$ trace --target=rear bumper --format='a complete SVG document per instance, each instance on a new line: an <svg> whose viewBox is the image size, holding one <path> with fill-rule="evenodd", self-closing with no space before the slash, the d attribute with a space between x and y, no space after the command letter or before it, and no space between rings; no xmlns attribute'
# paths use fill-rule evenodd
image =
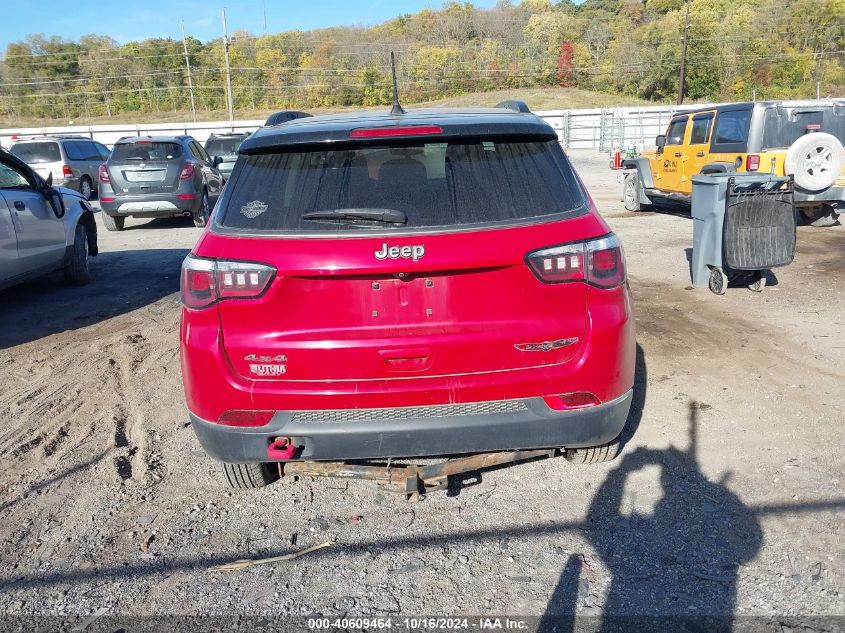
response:
<svg viewBox="0 0 845 633"><path fill-rule="evenodd" d="M836 213L845 213L845 186L832 186L823 191L815 193L807 192L796 188L794 194L794 198L796 206L805 206L822 203L833 206Z"/></svg>
<svg viewBox="0 0 845 633"><path fill-rule="evenodd" d="M181 191L170 194L151 194L140 196L127 196L115 197L113 201L105 202L101 200L100 205L103 211L112 216L157 217L170 217L196 211L199 207L202 199L198 194L189 199L178 198L177 194L185 194Z"/></svg>
<svg viewBox="0 0 845 633"><path fill-rule="evenodd" d="M507 408L496 402L454 409L455 414L432 416L430 408L373 410L373 418L354 410L322 412L326 419L343 419L345 413L356 417L351 421L321 421L319 412L309 411L305 417L289 411L278 411L267 426L255 428L240 428L223 426L203 420L191 414L192 425L205 451L215 459L227 462L267 462L267 446L277 437L290 438L293 445L299 447L294 460L349 460L396 457L418 457L535 448L576 448L600 445L615 439L623 430L631 404L632 390L617 399L593 407L563 411L551 410L540 397L510 402ZM485 404L501 412L484 414ZM448 413L448 406L441 408L440 413Z"/></svg>

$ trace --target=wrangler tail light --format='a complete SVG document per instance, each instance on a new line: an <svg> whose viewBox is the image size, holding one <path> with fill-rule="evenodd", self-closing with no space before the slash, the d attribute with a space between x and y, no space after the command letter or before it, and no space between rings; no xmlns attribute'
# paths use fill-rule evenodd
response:
<svg viewBox="0 0 845 633"><path fill-rule="evenodd" d="M107 168L105 164L100 164L98 171L98 178L99 182L110 183L110 176L108 172Z"/></svg>
<svg viewBox="0 0 845 633"><path fill-rule="evenodd" d="M64 165L63 164L62 169L63 176L68 177L72 177L73 173L72 168L68 165Z"/></svg>
<svg viewBox="0 0 845 633"><path fill-rule="evenodd" d="M228 410L221 414L217 421L218 424L226 426L243 427L255 427L264 426L268 424L274 415L274 411L264 410Z"/></svg>
<svg viewBox="0 0 845 633"><path fill-rule="evenodd" d="M612 288L623 284L626 279L625 261L621 241L612 233L600 238L583 242L577 242L543 249L529 253L526 259L531 269L540 280L546 283L582 282L602 288Z"/></svg>
<svg viewBox="0 0 845 633"><path fill-rule="evenodd" d="M183 166L179 176L179 180L182 181L191 179L194 177L195 169L193 163L186 162Z"/></svg>
<svg viewBox="0 0 845 633"><path fill-rule="evenodd" d="M275 275L275 269L268 265L238 261L206 259L188 255L182 264L181 285L181 294L183 303L186 307L196 309L207 307L221 300L230 299L247 299L256 298L262 295Z"/></svg>
<svg viewBox="0 0 845 633"><path fill-rule="evenodd" d="M761 156L757 155L750 154L746 156L746 171L750 172L758 170L760 165L760 157Z"/></svg>

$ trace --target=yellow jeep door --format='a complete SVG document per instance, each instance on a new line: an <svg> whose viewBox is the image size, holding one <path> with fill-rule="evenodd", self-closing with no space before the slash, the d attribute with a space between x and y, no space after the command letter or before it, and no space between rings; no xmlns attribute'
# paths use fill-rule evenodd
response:
<svg viewBox="0 0 845 633"><path fill-rule="evenodd" d="M710 162L709 149L710 135L715 111L693 114L691 123L688 143L684 148L684 177L681 183L682 187L682 192L691 195L692 176L699 174L704 166Z"/></svg>
<svg viewBox="0 0 845 633"><path fill-rule="evenodd" d="M681 180L683 173L683 152L688 118L687 114L673 117L666 132L666 143L662 152L656 157L657 169L654 175L656 188L662 191L681 192Z"/></svg>

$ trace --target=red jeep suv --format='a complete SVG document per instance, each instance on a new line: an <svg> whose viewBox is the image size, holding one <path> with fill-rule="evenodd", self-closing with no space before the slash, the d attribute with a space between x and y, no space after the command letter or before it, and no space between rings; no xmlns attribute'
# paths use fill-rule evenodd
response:
<svg viewBox="0 0 845 633"><path fill-rule="evenodd" d="M205 451L222 463L232 485L253 488L277 477L274 460L342 460L435 456L547 447L571 449L607 445L620 435L630 407L635 365L634 322L621 242L607 227L560 147L553 128L532 113L502 107L470 110L415 110L403 114L357 113L303 118L259 130L240 145L237 162L210 223L182 268L181 366L192 425Z"/></svg>

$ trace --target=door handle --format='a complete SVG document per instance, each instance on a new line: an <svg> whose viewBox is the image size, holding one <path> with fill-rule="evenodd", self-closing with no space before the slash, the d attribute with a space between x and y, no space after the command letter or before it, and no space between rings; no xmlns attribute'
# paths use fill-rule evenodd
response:
<svg viewBox="0 0 845 633"><path fill-rule="evenodd" d="M24 211L26 207L24 202L20 200L16 200L14 203L15 208L20 211Z"/></svg>
<svg viewBox="0 0 845 633"><path fill-rule="evenodd" d="M705 152L701 151L700 151L696 153L696 157L703 157L705 156Z"/></svg>
<svg viewBox="0 0 845 633"><path fill-rule="evenodd" d="M681 157L682 155L682 153L681 152L677 152L673 155L676 157Z"/></svg>

